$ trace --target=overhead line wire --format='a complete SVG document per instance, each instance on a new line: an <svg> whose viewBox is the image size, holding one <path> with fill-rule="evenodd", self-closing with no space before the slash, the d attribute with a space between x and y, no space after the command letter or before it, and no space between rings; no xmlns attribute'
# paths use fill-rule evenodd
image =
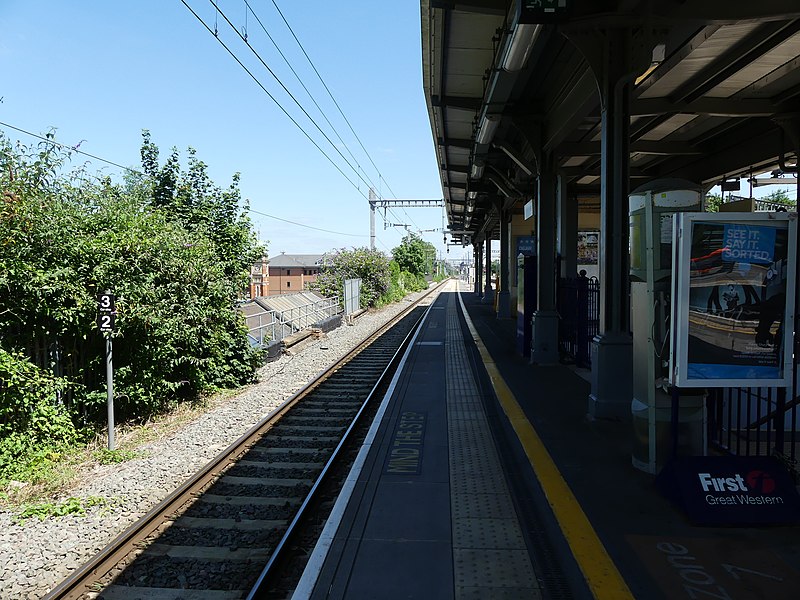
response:
<svg viewBox="0 0 800 600"><path fill-rule="evenodd" d="M231 29L233 29L243 42L251 51L261 63L301 110L328 142L347 164L356 174L361 181L366 185L371 185L374 189L375 185L371 180L368 182L363 178L336 146L332 141L291 92L274 72L266 63L255 48L251 45L246 36L241 33L230 20L222 9L220 9L215 0L209 0L216 10L216 14L220 14L228 24ZM342 171L333 161L296 121L289 114L271 93L269 93L261 83L252 73L219 37L187 3L185 0L180 0L204 26L223 46L240 65L251 76L262 89L279 107L287 116L326 157L337 169L359 192L362 196L367 197ZM246 7L253 12L248 3L245 1ZM399 218L389 209L389 210L399 221ZM253 13L257 20L261 23L260 19ZM265 28L265 33L271 38ZM327 119L323 112L323 117ZM335 128L331 125L335 132ZM347 147L343 141L341 142ZM358 163L354 156L357 165ZM358 165L360 170L360 165Z"/></svg>
<svg viewBox="0 0 800 600"><path fill-rule="evenodd" d="M328 233L345 236L356 237L368 237L367 235L359 234L354 234L335 231L312 226L279 217L259 211L250 208L249 212L259 215L268 217L276 220L311 229Z"/></svg>
<svg viewBox="0 0 800 600"><path fill-rule="evenodd" d="M288 112L280 103L264 86L260 81L242 62L228 46L222 41L196 12L191 7L185 0L180 0L193 15L217 40L234 59L279 108L290 120L340 173L362 196L366 197L357 184L353 182L333 160L293 117Z"/></svg>
<svg viewBox="0 0 800 600"><path fill-rule="evenodd" d="M321 75L280 8L274 0L271 1L317 76L362 149L379 176L379 181L383 181L396 200L396 195L367 150ZM361 167L354 155L325 114L286 58L265 28L259 17L252 9L247 0L244 0L246 5L253 13L262 28L286 62L323 116L358 166ZM405 209L401 207L402 211L420 234L422 230ZM380 198L380 186L376 186L369 176L367 176L373 189L377 187ZM396 219L400 220L399 216L387 206L387 209ZM213 4L215 0L210 0Z"/></svg>
<svg viewBox="0 0 800 600"><path fill-rule="evenodd" d="M224 11L220 9L214 0L209 0L228 24L236 33L242 41L251 51L262 65L266 68L269 73L312 123L326 140L365 185L373 185L362 177L358 171L342 153L326 133L322 129L316 121L308 112L263 59L255 48L251 45L246 36L243 35L227 16ZM185 0L181 0L185 5ZM211 31L206 24L206 28Z"/></svg>
<svg viewBox="0 0 800 600"><path fill-rule="evenodd" d="M244 0L245 4L255 18L261 28L296 78L320 113L331 128L338 139L343 145L350 156L359 168L363 171L363 169L352 151L339 133L313 95L303 81L270 33L268 31L258 15L249 4L248 0ZM364 172L372 187L376 187L371 178Z"/></svg>
<svg viewBox="0 0 800 600"><path fill-rule="evenodd" d="M342 170L333 160L308 133L288 112L274 96L270 93L256 76L243 63L236 55L192 8L185 0L180 1L205 28L206 30L214 36L223 47L232 57L291 121L323 155L350 184L366 199L368 198L364 193ZM229 25L256 56L259 60L298 106L317 128L331 145L357 175L357 171L352 166L314 120L263 60L258 53L232 23L214 1L210 0L211 4L215 7L217 13L221 14ZM381 176L379 171L366 150L344 114L314 66L312 61L312 66L320 79L345 120L373 165ZM387 210L399 220L399 217L390 209ZM302 46L292 30L292 34L300 45ZM366 184L368 183L359 175L359 179ZM310 59L303 48L304 53L311 63ZM384 247L391 252L382 242L381 243ZM282 18L286 21L281 12ZM280 9L276 6L280 14ZM387 186L391 190L387 181ZM330 232L338 234L340 232Z"/></svg>
<svg viewBox="0 0 800 600"><path fill-rule="evenodd" d="M124 166L104 158L79 150L75 147L64 144L51 139L4 122L0 122L0 126L6 127L62 148L87 156L91 158L137 174L142 175L142 172L132 168ZM248 212L299 226L324 232L338 235L354 237L369 237L366 235L341 232L320 228L289 220L256 210L251 208L246 208Z"/></svg>
<svg viewBox="0 0 800 600"><path fill-rule="evenodd" d="M380 170L375 163L340 106L311 59L286 18L277 4L275 0L271 0L274 6L289 30L320 81L334 103L364 152L379 175L386 183L387 187L394 197L397 198L385 178L382 178Z"/></svg>
<svg viewBox="0 0 800 600"><path fill-rule="evenodd" d="M142 175L141 171L125 166L78 149L77 146L69 146L46 137L0 121L0 126L9 128L54 145L64 149L84 155L91 158L137 174Z"/></svg>

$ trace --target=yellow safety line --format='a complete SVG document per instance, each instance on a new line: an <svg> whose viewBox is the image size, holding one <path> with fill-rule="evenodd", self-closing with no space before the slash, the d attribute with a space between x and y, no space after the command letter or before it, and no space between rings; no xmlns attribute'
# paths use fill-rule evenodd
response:
<svg viewBox="0 0 800 600"><path fill-rule="evenodd" d="M464 309L467 325L478 348L498 399L520 441L537 478L593 595L598 600L624 600L634 598L628 587L555 464L546 448L501 375L494 361L483 343L468 314Z"/></svg>

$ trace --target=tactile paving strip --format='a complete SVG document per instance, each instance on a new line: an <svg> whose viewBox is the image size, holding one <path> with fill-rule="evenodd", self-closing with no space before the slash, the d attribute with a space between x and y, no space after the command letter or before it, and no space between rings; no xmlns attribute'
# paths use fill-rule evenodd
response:
<svg viewBox="0 0 800 600"><path fill-rule="evenodd" d="M524 546L524 541L520 530L515 520L506 516L498 518L488 518L480 517L453 519L453 535L467 547L476 548L482 548L488 546L495 548L501 548L518 549Z"/></svg>
<svg viewBox="0 0 800 600"><path fill-rule="evenodd" d="M456 586L492 588L514 587L521 588L536 588L536 582L526 551L511 549L466 548L462 549L454 549L454 561L456 565Z"/></svg>
<svg viewBox="0 0 800 600"><path fill-rule="evenodd" d="M472 375L459 323L454 293L448 298L446 342L447 407L455 595L456 600L503 600L513 598L541 598L541 591L532 566L489 427L478 387Z"/></svg>
<svg viewBox="0 0 800 600"><path fill-rule="evenodd" d="M514 509L510 498L501 494L494 493L472 494L462 494L451 492L451 515L453 520L472 517L479 518L508 518L508 515L513 513Z"/></svg>

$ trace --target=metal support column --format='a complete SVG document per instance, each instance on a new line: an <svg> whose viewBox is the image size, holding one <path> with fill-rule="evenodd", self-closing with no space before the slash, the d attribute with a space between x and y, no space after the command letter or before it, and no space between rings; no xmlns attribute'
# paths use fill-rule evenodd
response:
<svg viewBox="0 0 800 600"><path fill-rule="evenodd" d="M475 247L474 261L475 279L475 292L479 299L482 297L483 289L482 262L483 264L483 244L476 244Z"/></svg>
<svg viewBox="0 0 800 600"><path fill-rule="evenodd" d="M552 161L547 160L539 173L536 216L537 222L537 253L538 259L537 282L537 309L532 316L532 330L531 363L538 364L557 364L559 359L558 348L558 316L555 299L555 275L556 255L555 251L556 211L556 174Z"/></svg>
<svg viewBox="0 0 800 600"><path fill-rule="evenodd" d="M791 387L778 390L775 423L776 437L774 450L775 454L786 456L791 460L796 460L796 452L797 444L796 433L797 405L798 357L800 353L800 335L795 330L794 337L794 357L792 369ZM788 142L796 157L796 163L793 168L796 180L796 198L800 200L800 113L791 113L772 118L783 130ZM786 164L785 155L785 148L781 147L779 163L781 168L785 172L792 172L791 166ZM786 439L786 428L787 418L784 414L787 404L793 407L789 414L790 432L790 438ZM796 258L797 270L795 274L796 281L800 281L800 245L798 245ZM800 312L800 294L795 294L795 319L797 324L797 316ZM790 449L787 455L786 448L787 442Z"/></svg>
<svg viewBox="0 0 800 600"><path fill-rule="evenodd" d="M370 220L370 250L375 250L375 220L376 202L377 198L374 191L371 187L369 190Z"/></svg>
<svg viewBox="0 0 800 600"><path fill-rule="evenodd" d="M593 417L630 419L630 406L632 395L632 339L630 332L629 269L628 222L630 91L633 78L629 45L629 31L625 29L609 29L605 33L601 74L601 218L600 253L600 334L594 338L592 348L592 375L588 411Z"/></svg>
<svg viewBox="0 0 800 600"><path fill-rule="evenodd" d="M509 263L510 259L510 216L506 210L499 209L500 221L500 267L498 292L497 313L498 318L511 318L510 303L510 287L509 283L510 273Z"/></svg>
<svg viewBox="0 0 800 600"><path fill-rule="evenodd" d="M568 195L566 181L562 176L557 176L557 250L560 258L561 272L561 277L577 277L577 242L578 220L578 204L577 195Z"/></svg>
<svg viewBox="0 0 800 600"><path fill-rule="evenodd" d="M494 301L494 291L491 284L491 239L488 233L484 243L485 250L485 285L484 290L483 303L493 305Z"/></svg>

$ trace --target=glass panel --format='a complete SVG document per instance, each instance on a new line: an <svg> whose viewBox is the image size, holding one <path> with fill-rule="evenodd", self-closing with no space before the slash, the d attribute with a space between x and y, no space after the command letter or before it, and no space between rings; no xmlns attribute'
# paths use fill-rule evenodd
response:
<svg viewBox="0 0 800 600"><path fill-rule="evenodd" d="M688 379L774 379L783 377L783 317L785 313L788 230L769 225L696 221L692 224L688 338Z"/></svg>

